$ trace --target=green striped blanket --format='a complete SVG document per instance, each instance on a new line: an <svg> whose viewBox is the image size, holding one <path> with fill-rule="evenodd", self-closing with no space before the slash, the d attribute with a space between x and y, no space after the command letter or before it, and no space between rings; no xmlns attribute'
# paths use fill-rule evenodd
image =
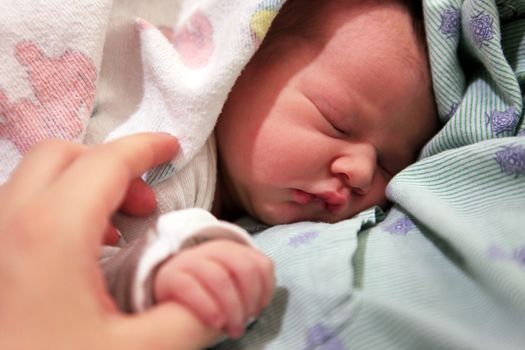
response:
<svg viewBox="0 0 525 350"><path fill-rule="evenodd" d="M384 218L380 210L371 209L352 219L337 224L305 223L274 227L257 236L257 244L276 261L278 287L273 303L240 341L220 344L223 349L525 349L525 126L523 122L523 85L525 81L525 1L455 0L424 0L424 12L435 94L443 129L423 150L421 160L395 177L387 189L388 195L395 205Z"/></svg>

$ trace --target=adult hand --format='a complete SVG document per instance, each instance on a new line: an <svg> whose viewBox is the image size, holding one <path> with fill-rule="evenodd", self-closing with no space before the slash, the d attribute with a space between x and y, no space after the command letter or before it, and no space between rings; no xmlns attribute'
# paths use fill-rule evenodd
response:
<svg viewBox="0 0 525 350"><path fill-rule="evenodd" d="M204 347L216 338L217 333L205 328L189 311L174 303L161 304L144 313L130 316L119 313L104 302L108 299L98 261L99 249L112 215L126 199L130 183L148 169L174 157L178 147L177 141L169 135L146 133L123 138L106 144L89 147L58 141L50 141L37 146L26 155L11 177L0 189L0 349L7 349L195 349Z"/></svg>
<svg viewBox="0 0 525 350"><path fill-rule="evenodd" d="M147 185L140 177L130 182L124 199L119 209L119 212L137 217L147 216L154 213L157 206L156 195L152 188ZM104 239L103 243L106 245L116 246L121 238L120 234L116 228L112 225L109 225L104 235Z"/></svg>

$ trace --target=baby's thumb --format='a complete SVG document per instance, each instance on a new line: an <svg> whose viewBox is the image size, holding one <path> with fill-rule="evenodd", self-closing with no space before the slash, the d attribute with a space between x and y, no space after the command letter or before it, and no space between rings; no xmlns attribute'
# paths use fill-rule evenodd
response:
<svg viewBox="0 0 525 350"><path fill-rule="evenodd" d="M172 350L179 349L183 350L202 349L214 343L219 338L220 333L207 327L202 323L189 311L185 308L175 303L163 303L142 313L134 315L128 317L117 321L116 330L122 337L118 337L125 340L127 349L146 350Z"/></svg>

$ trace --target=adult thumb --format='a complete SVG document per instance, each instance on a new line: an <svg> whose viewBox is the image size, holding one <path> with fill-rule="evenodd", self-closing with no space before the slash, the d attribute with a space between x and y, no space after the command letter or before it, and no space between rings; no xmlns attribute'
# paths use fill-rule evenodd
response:
<svg viewBox="0 0 525 350"><path fill-rule="evenodd" d="M144 312L134 315L118 316L113 328L119 335L115 338L125 342L125 347L120 347L124 344L116 344L120 348L143 350L172 350L179 349L183 350L202 349L214 343L219 337L221 333L206 326L197 319L190 311L176 303L162 303Z"/></svg>

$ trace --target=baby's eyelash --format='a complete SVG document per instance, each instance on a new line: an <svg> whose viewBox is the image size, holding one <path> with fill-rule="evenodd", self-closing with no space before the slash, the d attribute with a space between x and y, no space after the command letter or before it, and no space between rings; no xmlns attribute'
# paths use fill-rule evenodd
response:
<svg viewBox="0 0 525 350"><path fill-rule="evenodd" d="M340 135L340 137L346 137L348 136L348 132L340 128L334 123L330 117L328 117L308 95L305 95L308 100L316 109L319 114L325 119L327 123L329 123L332 128L332 129L336 131L336 133Z"/></svg>
<svg viewBox="0 0 525 350"><path fill-rule="evenodd" d="M347 132L341 129L334 125L333 124L334 129L342 134L347 135Z"/></svg>
<svg viewBox="0 0 525 350"><path fill-rule="evenodd" d="M346 137L348 136L348 132L340 128L333 122L329 119L327 117L327 119L331 126L335 131L341 135Z"/></svg>

